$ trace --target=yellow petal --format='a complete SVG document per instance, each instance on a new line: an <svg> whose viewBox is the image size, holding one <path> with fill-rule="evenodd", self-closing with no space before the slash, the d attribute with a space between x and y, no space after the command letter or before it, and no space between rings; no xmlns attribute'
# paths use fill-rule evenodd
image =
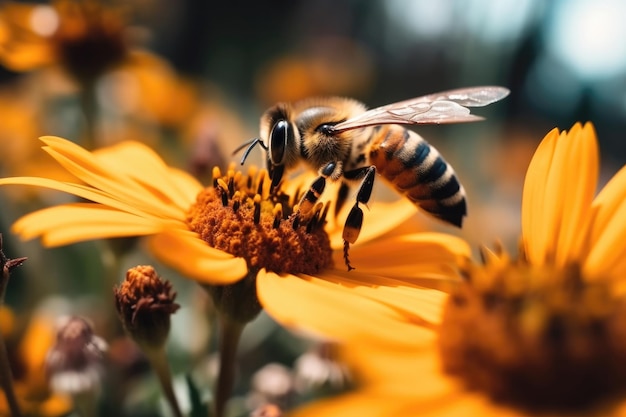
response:
<svg viewBox="0 0 626 417"><path fill-rule="evenodd" d="M318 278L307 276L280 275L262 270L257 276L257 292L259 299L269 315L285 326L309 332L340 341L353 340L362 340L368 343L379 343L385 341L401 341L408 338L417 340L432 335L429 331L409 322L410 318L398 308L362 294L353 287L347 287ZM389 293L385 293L381 298L390 297Z"/></svg>
<svg viewBox="0 0 626 417"><path fill-rule="evenodd" d="M586 223L589 218L591 203L597 182L598 170L598 154L595 134L591 124L586 124L583 129L577 122L570 131L559 134L557 129L552 130L543 140L530 163L524 185L522 209L522 230L525 249L529 259L532 263L540 265L549 260L554 260L558 265L562 265L577 255L585 237Z"/></svg>
<svg viewBox="0 0 626 417"><path fill-rule="evenodd" d="M626 186L626 167L623 167L606 185L593 202L593 218L590 226L589 241L589 253L583 265L584 274L594 277L616 277L615 272L624 270L626 266L626 247L623 240L626 235Z"/></svg>
<svg viewBox="0 0 626 417"><path fill-rule="evenodd" d="M195 202L198 195L204 188L197 180L186 172L175 168L169 168L168 175L175 187L179 189L181 194L180 201L181 206L188 210L191 205Z"/></svg>
<svg viewBox="0 0 626 417"><path fill-rule="evenodd" d="M143 186L159 191L166 200L185 210L194 202L197 195L204 187L190 175L179 170L168 167L155 151L144 144L132 141L127 141L95 151L94 155L101 165L109 167L109 170L113 169L119 174L133 179Z"/></svg>
<svg viewBox="0 0 626 417"><path fill-rule="evenodd" d="M441 291L424 288L399 279L388 278L381 276L371 276L344 271L328 271L323 274L317 285L324 286L331 290L335 289L339 286L347 289L355 294L389 306L399 311L407 320L429 326L439 324L441 320L443 307L447 299L447 294Z"/></svg>
<svg viewBox="0 0 626 417"><path fill-rule="evenodd" d="M549 174L555 147L559 137L559 131L555 128L546 135L537 149L529 165L524 183L522 203L522 234L526 255L532 263L540 265L544 262L552 236L545 227L550 225L551 218L546 215L545 198L546 179Z"/></svg>
<svg viewBox="0 0 626 417"><path fill-rule="evenodd" d="M187 207L182 208L173 203L161 190L166 188L168 180L167 176L160 175L156 172L152 181L158 184L156 188L152 189L136 182L126 171L120 172L116 165L108 165L96 158L92 153L73 143L64 139L56 137L41 137L42 141L49 145L43 148L48 153L69 172L89 185L110 195L114 198L128 203L136 207L163 217L174 217ZM147 153L145 158L138 157L134 160L124 161L128 166L133 167L132 172L150 171L152 160Z"/></svg>
<svg viewBox="0 0 626 417"><path fill-rule="evenodd" d="M64 192L79 197L113 208L139 216L154 217L151 211L146 212L126 203L112 197L108 194L90 187L78 184L62 182L45 178L27 177L12 177L8 178L0 178L0 185L23 185L36 186ZM179 211L172 219L184 220L185 212Z"/></svg>
<svg viewBox="0 0 626 417"><path fill-rule="evenodd" d="M414 204L407 199L401 199L395 202L391 203L376 201L369 210L365 209L365 214L364 223L358 238L358 243L362 244L383 235L387 232L399 226L405 222L418 211ZM343 240L342 236L343 228L343 222L346 218L349 210L353 205L348 201L347 207L342 210L336 218L333 216L327 228L331 242L331 247L335 249L343 248Z"/></svg>
<svg viewBox="0 0 626 417"><path fill-rule="evenodd" d="M12 231L24 239L30 239L41 236L45 246L58 246L88 240L112 237L137 236L159 233L167 223L122 212L93 203L77 203L48 208L31 213L19 219L12 227ZM183 227L182 223L176 227ZM173 221L170 226L174 226Z"/></svg>
<svg viewBox="0 0 626 417"><path fill-rule="evenodd" d="M400 236L377 241L361 246L355 245L349 254L351 263L356 269L357 273L368 275L378 275L407 281L427 286L440 286L439 280L454 281L460 279L456 268L460 261L471 256L471 249L465 241L455 236L439 233L426 232ZM343 252L336 251L334 262L339 270L343 264Z"/></svg>
<svg viewBox="0 0 626 417"><path fill-rule="evenodd" d="M597 186L599 171L599 156L597 139L592 123L586 123L582 129L578 129L579 125L575 125L567 136L567 141L563 141L558 145L567 164L559 175L557 186L561 194L555 194L552 198L561 200L561 218L556 220L560 223L556 255L556 265L564 265L573 259L579 259L591 216L591 206Z"/></svg>
<svg viewBox="0 0 626 417"><path fill-rule="evenodd" d="M249 272L245 260L211 247L201 240L197 234L189 231L166 231L149 238L148 243L149 248L156 258L185 275L202 283L222 285L234 283L242 278Z"/></svg>

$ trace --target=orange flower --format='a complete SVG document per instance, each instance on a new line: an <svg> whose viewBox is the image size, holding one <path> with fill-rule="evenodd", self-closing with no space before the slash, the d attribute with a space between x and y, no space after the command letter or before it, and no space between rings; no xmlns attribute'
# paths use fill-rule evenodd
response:
<svg viewBox="0 0 626 417"><path fill-rule="evenodd" d="M24 71L53 64L60 64L71 74L78 79L93 79L112 66L122 61L128 52L124 34L125 30L124 21L119 10L104 7L95 1L56 0L51 6L30 4L10 3L3 6L0 16L0 61L9 68L18 71Z"/></svg>
<svg viewBox="0 0 626 417"><path fill-rule="evenodd" d="M551 131L544 139L531 161L525 181L522 208L522 246L519 260L513 260L500 250L494 252L484 251L484 264L468 264L464 267L467 279L457 285L443 306L443 314L433 318L433 330L415 325L402 341L376 347L351 344L344 347L344 357L354 368L361 388L351 394L312 404L294 415L299 417L324 415L359 416L492 416L626 416L626 351L623 346L626 323L626 297L624 293L624 273L626 269L626 246L622 243L626 232L626 167L622 168L594 199L599 167L596 135L591 124L577 124L568 132ZM406 296L418 296L419 291L408 289Z"/></svg>
<svg viewBox="0 0 626 417"><path fill-rule="evenodd" d="M151 122L156 120L166 125L178 125L182 119L196 109L198 101L197 87L179 77L169 63L155 55L134 45L129 34L126 9L103 4L97 0L55 0L50 5L9 2L0 7L0 63L13 71L27 71L50 67L60 67L78 84L84 95L83 100L95 100L88 95L97 95L92 91L98 82L102 83L97 103L82 103L87 106L105 106L110 111L120 112L125 116L132 115ZM94 109L84 108L85 113Z"/></svg>
<svg viewBox="0 0 626 417"><path fill-rule="evenodd" d="M277 320L291 327L302 327L339 339L401 339L404 331L427 315L436 314L429 306L438 302L444 296L436 291L423 291L419 300L405 296L404 288L418 288L428 280L457 280L456 258L469 256L468 246L456 237L432 233L403 234L381 239L387 231L402 223L417 210L410 202L387 203L377 202L367 216L359 243L379 238L375 241L354 247L350 255L357 271L347 272L344 263L342 247L341 226L332 219L326 219L320 210L311 217L297 220L292 215L296 188L310 185L302 176L288 183L277 193L270 194L265 172L247 175L230 171L224 177L216 171L214 187L205 188L185 172L166 166L152 150L136 142L126 142L91 153L64 139L44 136L45 150L69 172L77 177L77 182L62 182L41 178L26 177L0 179L0 185L16 184L40 186L69 193L93 202L67 204L46 209L26 215L14 224L13 230L25 239L41 237L45 246L57 246L90 239L127 236L147 236L150 250L159 259L201 283L218 286L251 280L262 306ZM236 301L234 309L245 312L247 301Z"/></svg>

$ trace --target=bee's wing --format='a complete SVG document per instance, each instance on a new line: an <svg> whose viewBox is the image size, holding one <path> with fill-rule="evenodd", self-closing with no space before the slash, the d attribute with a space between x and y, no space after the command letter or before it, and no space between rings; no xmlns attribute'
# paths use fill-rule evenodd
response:
<svg viewBox="0 0 626 417"><path fill-rule="evenodd" d="M491 86L484 86L452 90L428 95L407 100L372 109L352 118L333 126L333 131L341 131L374 125L387 124L437 124L470 122L484 119L479 116L471 115L468 107L482 107L502 99L509 94L509 90L503 87Z"/></svg>

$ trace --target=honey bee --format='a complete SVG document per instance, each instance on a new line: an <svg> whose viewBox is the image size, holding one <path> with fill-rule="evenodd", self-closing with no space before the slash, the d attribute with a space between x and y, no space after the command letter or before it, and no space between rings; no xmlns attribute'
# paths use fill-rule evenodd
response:
<svg viewBox="0 0 626 417"><path fill-rule="evenodd" d="M494 86L481 86L452 90L423 96L367 110L363 104L355 100L335 97L303 100L292 104L280 103L267 110L261 118L260 137L243 144L235 152L246 149L241 160L242 166L253 148L258 145L266 151L266 161L273 187L278 186L285 173L303 163L320 175L300 200L298 215L306 216L313 208L324 189L327 181L341 181L335 212L346 202L351 184L358 183L355 203L346 219L343 232L345 261L348 270L353 269L348 258L349 245L356 242L363 223L363 212L360 206L368 204L377 172L399 192L427 213L459 228L467 213L465 192L454 171L437 150L416 133L401 126L417 124L446 124L478 121L484 118L470 114L468 107L482 107L503 99L510 93L506 88Z"/></svg>

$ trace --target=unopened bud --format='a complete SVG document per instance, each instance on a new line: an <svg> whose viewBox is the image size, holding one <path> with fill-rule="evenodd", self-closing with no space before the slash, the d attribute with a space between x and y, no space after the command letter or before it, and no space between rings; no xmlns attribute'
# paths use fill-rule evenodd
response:
<svg viewBox="0 0 626 417"><path fill-rule="evenodd" d="M137 266L128 270L125 281L118 287L114 289L116 307L125 330L142 348L160 349L164 346L170 329L171 316L180 306L174 302L176 295L172 290L171 283L159 277L152 266Z"/></svg>

